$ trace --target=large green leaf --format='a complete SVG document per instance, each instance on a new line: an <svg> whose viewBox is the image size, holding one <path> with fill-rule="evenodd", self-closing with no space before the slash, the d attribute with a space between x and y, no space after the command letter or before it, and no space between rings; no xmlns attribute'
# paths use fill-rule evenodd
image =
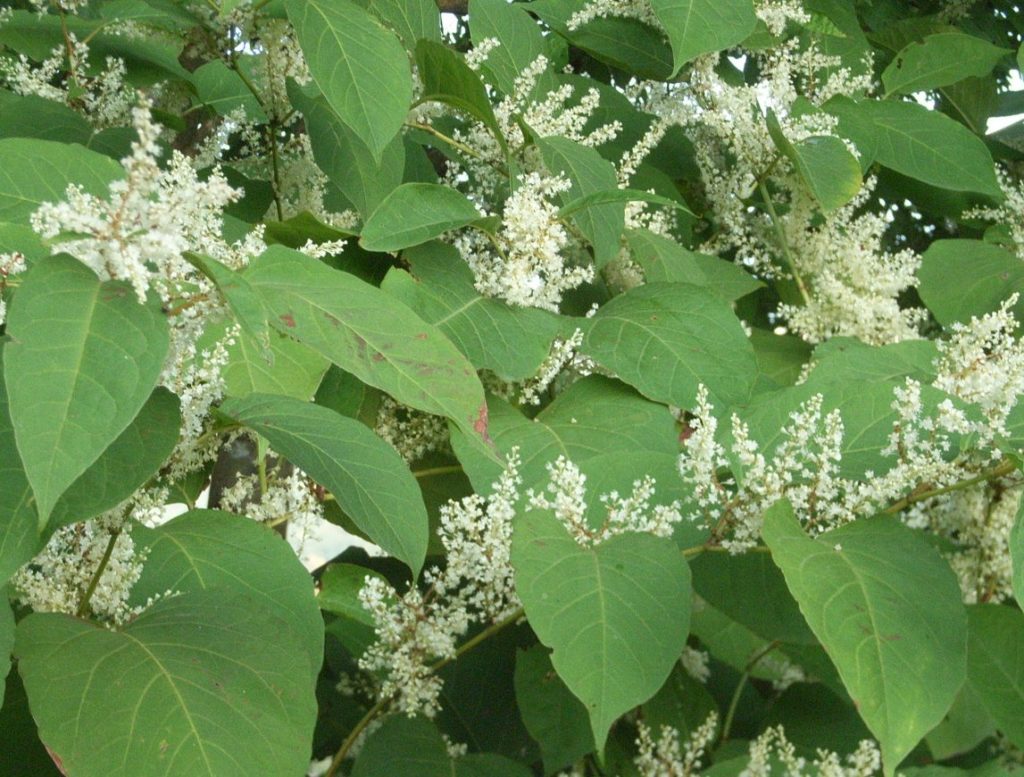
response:
<svg viewBox="0 0 1024 777"><path fill-rule="evenodd" d="M839 117L839 132L854 142L859 152L900 173L940 188L984 194L998 199L1003 195L995 176L993 159L984 143L967 128L945 115L912 102L898 102L867 99L858 103L846 98L836 98L825 105L828 111Z"/></svg>
<svg viewBox="0 0 1024 777"><path fill-rule="evenodd" d="M471 364L443 334L389 295L350 274L334 270L293 250L274 245L252 263L245 274L260 291L272 313L272 325L316 350L367 384L383 389L399 401L423 411L450 417L474 445L488 456L487 409L482 387Z"/></svg>
<svg viewBox="0 0 1024 777"><path fill-rule="evenodd" d="M674 72L679 70L682 65L699 55L732 47L753 32L757 21L752 2L748 0L651 0L651 6L656 16L665 30L671 44L674 58Z"/></svg>
<svg viewBox="0 0 1024 777"><path fill-rule="evenodd" d="M541 644L517 653L515 671L516 702L526 728L539 745L543 757L545 774L552 774L574 763L593 749L593 742L586 708L568 689L553 669L548 650Z"/></svg>
<svg viewBox="0 0 1024 777"><path fill-rule="evenodd" d="M620 472L635 472L634 477L642 477L645 472L634 469L643 454L678 456L678 436L673 418L665 406L650 402L622 384L599 376L591 376L574 383L532 420L500 399L491 397L491 433L497 448L505 456L518 447L521 464L520 473L525 483L541 484L546 472L545 465L563 454L577 465L606 454L620 455ZM467 449L462 435L453 435L453 446L476 490L484 493L501 473L500 465ZM650 464L649 460L643 460L644 468Z"/></svg>
<svg viewBox="0 0 1024 777"><path fill-rule="evenodd" d="M83 116L62 103L35 95L21 95L5 90L0 90L0 137L6 138L23 137L87 145L93 133L91 126Z"/></svg>
<svg viewBox="0 0 1024 777"><path fill-rule="evenodd" d="M835 530L815 541L807 537L787 502L779 502L764 517L764 537L811 629L826 648L861 716L881 745L885 774L892 775L901 761L948 711L965 679L967 658L967 621L955 575L936 550L911 530L889 516L859 520Z"/></svg>
<svg viewBox="0 0 1024 777"><path fill-rule="evenodd" d="M8 408L8 401L3 377L0 373L0 587L7 581L14 572L33 557L41 548L40 532L31 490L20 461ZM0 371L4 351L0 347Z"/></svg>
<svg viewBox="0 0 1024 777"><path fill-rule="evenodd" d="M769 111L767 118L767 125L776 148L788 158L823 210L829 212L846 204L859 192L862 184L860 165L857 159L840 139L833 136L812 136L793 143L786 137L774 113Z"/></svg>
<svg viewBox="0 0 1024 777"><path fill-rule="evenodd" d="M285 0L285 8L293 25L313 78L336 113L366 145L374 158L379 160L402 126L412 99L412 80L408 57L397 37L368 12L350 0Z"/></svg>
<svg viewBox="0 0 1024 777"><path fill-rule="evenodd" d="M352 204L363 218L367 218L386 196L401 183L406 159L405 149L401 137L397 136L383 148L379 159L375 159L365 142L343 123L322 97L312 97L290 82L288 92L294 106L302 112L316 163Z"/></svg>
<svg viewBox="0 0 1024 777"><path fill-rule="evenodd" d="M449 231L463 227L481 218L480 213L467 197L451 187L438 184L422 183L407 183L395 189L381 202L364 224L360 240L360 246L369 251L394 251L424 243Z"/></svg>
<svg viewBox="0 0 1024 777"><path fill-rule="evenodd" d="M218 590L193 592L160 600L120 632L62 614L31 614L17 628L15 653L40 736L67 774L82 777L243 777L251 774L255 763L263 774L300 775L306 770L316 713L314 685L304 645L285 622L265 611L257 598Z"/></svg>
<svg viewBox="0 0 1024 777"><path fill-rule="evenodd" d="M1017 256L1002 247L978 240L934 240L924 253L918 273L919 283L918 290L922 299L939 322L945 325L958 321L966 323L973 316L979 316L995 310L1014 293L1024 291L1024 265ZM1013 309L1019 320L1024 313L1024 302L1019 302Z"/></svg>
<svg viewBox="0 0 1024 777"><path fill-rule="evenodd" d="M553 340L560 328L558 318L546 311L530 308L514 308L500 300L484 297L476 291L472 272L452 246L433 242L406 251L403 256L410 268L409 273L398 270L390 271L381 288L407 305L426 321L436 326L455 343L477 369L488 369L507 381L523 380L534 375L548 354Z"/></svg>
<svg viewBox="0 0 1024 777"><path fill-rule="evenodd" d="M434 0L369 0L368 8L382 18L400 37L407 50L412 51L416 48L417 42L422 39L433 41L441 41L441 21L438 6Z"/></svg>
<svg viewBox="0 0 1024 777"><path fill-rule="evenodd" d="M245 398L228 400L221 408L223 412L267 438L273 448L308 473L333 494L339 505L366 534L384 550L405 562L417 575L424 560L428 538L428 519L417 483L402 459L394 449L361 423L320 406L285 397L252 394Z"/></svg>
<svg viewBox="0 0 1024 777"><path fill-rule="evenodd" d="M541 55L550 56L549 45L539 27L520 5L508 3L504 0L471 0L469 4L469 23L472 40L475 45L488 38L495 38L499 44L489 55L483 69L492 76L494 84L504 93L510 95L514 92L516 78ZM545 82L550 77L541 76L541 82Z"/></svg>
<svg viewBox="0 0 1024 777"><path fill-rule="evenodd" d="M1017 747L1024 746L1024 653L1024 613L1014 606L976 605L968 609L968 683L1000 730Z"/></svg>
<svg viewBox="0 0 1024 777"><path fill-rule="evenodd" d="M951 85L969 77L980 77L988 74L1001 59L1013 52L997 46L981 38L957 32L944 32L925 36L922 40L911 42L897 54L881 76L887 95L901 93L906 94Z"/></svg>
<svg viewBox="0 0 1024 777"><path fill-rule="evenodd" d="M484 84L479 75L469 67L459 53L440 43L422 39L416 46L416 58L418 73L424 86L420 102L441 102L467 114L480 121L492 131L499 143L505 143Z"/></svg>
<svg viewBox="0 0 1024 777"><path fill-rule="evenodd" d="M85 192L99 196L106 194L108 184L123 175L123 167L111 158L78 145L28 138L0 138L0 221L27 223L30 216L42 203L64 201L67 186L73 183L82 187Z"/></svg>
<svg viewBox="0 0 1024 777"><path fill-rule="evenodd" d="M538 509L519 518L514 529L511 556L517 588L530 624L542 643L552 648L551 663L567 686L586 706L598 751L603 749L610 726L621 714L652 697L663 684L682 651L688 632L691 599L690 572L673 541L644 534L621 534L590 548L580 547L553 513Z"/></svg>
<svg viewBox="0 0 1024 777"><path fill-rule="evenodd" d="M290 633L302 642L314 678L318 674L323 655L323 625L310 577L290 546L274 531L247 518L215 510L192 510L154 529L136 525L132 531L133 540L146 559L142 574L132 589L131 604L143 605L152 597L158 597L168 591L187 593L209 589L228 589L251 597L256 608L288 624Z"/></svg>
<svg viewBox="0 0 1024 777"><path fill-rule="evenodd" d="M329 361L317 351L278 332L271 332L269 338L269 360L258 343L242 332L227 348L229 360L222 373L225 384L225 394L230 397L241 397L253 393L267 393L293 397L297 399L308 400L314 395L329 365Z"/></svg>
<svg viewBox="0 0 1024 777"><path fill-rule="evenodd" d="M141 306L130 286L122 282L101 283L92 271L73 258L63 255L40 261L27 272L10 306L7 329L12 341L5 347L4 372L17 446L36 500L39 520L44 525L58 498L128 426L148 399L160 375L168 347L167 324L155 300Z"/></svg>
<svg viewBox="0 0 1024 777"><path fill-rule="evenodd" d="M670 403L680 407L692 406L699 384L704 384L715 398L728 405L746 401L755 381L757 368L753 348L728 304L710 295L702 288L682 283L648 283L614 298L583 324L586 333L582 351L653 400Z"/></svg>
<svg viewBox="0 0 1024 777"><path fill-rule="evenodd" d="M129 425L82 475L77 478L58 500L50 516L48 528L52 530L67 524L86 520L115 507L141 487L153 476L173 451L179 439L181 420L178 398L165 388L157 388Z"/></svg>
<svg viewBox="0 0 1024 777"><path fill-rule="evenodd" d="M561 137L546 137L536 141L545 166L550 172L565 175L572 187L560 195L563 206L570 206L585 197L602 194L617 187L617 179L614 166L594 149ZM609 202L578 210L572 216L572 221L592 245L597 266L601 267L617 256L625 219L625 205L621 202Z"/></svg>
<svg viewBox="0 0 1024 777"><path fill-rule="evenodd" d="M475 753L455 758L449 755L445 740L429 720L396 715L389 718L368 737L357 758L351 773L352 777L530 777L531 771L525 766L496 755Z"/></svg>

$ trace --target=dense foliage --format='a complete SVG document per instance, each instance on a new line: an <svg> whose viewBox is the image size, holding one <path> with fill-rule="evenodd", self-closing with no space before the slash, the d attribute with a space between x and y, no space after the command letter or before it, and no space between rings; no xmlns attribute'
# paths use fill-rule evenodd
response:
<svg viewBox="0 0 1024 777"><path fill-rule="evenodd" d="M1009 0L469 0L335 0L17 0L0 4L0 658L7 685L0 711L0 773L18 775L465 777L750 775L1002 775L1024 762L1024 509L1021 504L1024 392L1024 136L1023 9ZM332 523L363 539L334 558L307 562Z"/></svg>

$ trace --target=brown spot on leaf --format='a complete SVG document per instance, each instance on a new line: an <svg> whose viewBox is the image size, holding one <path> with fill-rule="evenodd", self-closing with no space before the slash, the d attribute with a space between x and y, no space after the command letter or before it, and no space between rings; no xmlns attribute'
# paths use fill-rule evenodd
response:
<svg viewBox="0 0 1024 777"><path fill-rule="evenodd" d="M473 425L474 431L480 435L486 442L490 442L490 438L488 432L488 409L485 401L481 405L478 411L477 417Z"/></svg>
<svg viewBox="0 0 1024 777"><path fill-rule="evenodd" d="M427 340L428 338L428 334L424 332L422 333L418 333L414 335L414 339L419 340Z"/></svg>
<svg viewBox="0 0 1024 777"><path fill-rule="evenodd" d="M62 775L66 775L67 773L64 768L62 760L48 745L44 745L47 752L51 758L55 765Z"/></svg>
<svg viewBox="0 0 1024 777"><path fill-rule="evenodd" d="M324 314L325 318L335 327L340 327L341 321L337 317L330 313L325 311Z"/></svg>
<svg viewBox="0 0 1024 777"><path fill-rule="evenodd" d="M285 313L287 314L282 314L279 318L287 327L292 328L296 328L296 322L294 316L290 313Z"/></svg>
<svg viewBox="0 0 1024 777"><path fill-rule="evenodd" d="M385 357L381 352L375 352L371 357L374 362L380 362L384 361Z"/></svg>

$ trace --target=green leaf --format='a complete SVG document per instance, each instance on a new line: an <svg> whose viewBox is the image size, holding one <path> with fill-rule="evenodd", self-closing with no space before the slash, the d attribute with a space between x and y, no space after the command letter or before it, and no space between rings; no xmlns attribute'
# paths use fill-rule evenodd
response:
<svg viewBox="0 0 1024 777"><path fill-rule="evenodd" d="M681 283L648 283L614 298L583 324L586 335L581 351L653 400L683 407L692 407L699 383L704 384L715 398L727 405L745 402L753 386L757 369L753 348L728 304L709 295L701 288Z"/></svg>
<svg viewBox="0 0 1024 777"><path fill-rule="evenodd" d="M148 399L160 375L168 348L167 324L155 301L140 306L130 286L123 282L100 282L92 271L73 258L63 255L41 260L26 273L10 307L6 330L13 340L5 347L4 370L17 446L36 500L40 525L45 524L58 498L128 426Z"/></svg>
<svg viewBox="0 0 1024 777"><path fill-rule="evenodd" d="M352 771L352 777L452 777L452 766L444 741L431 722L421 717L411 718L397 714L388 718L369 736L360 752Z"/></svg>
<svg viewBox="0 0 1024 777"><path fill-rule="evenodd" d="M263 349L265 353L269 353L269 330L267 320L269 314L260 296L241 273L237 272L209 257L188 251L184 257L214 284L226 303L243 332Z"/></svg>
<svg viewBox="0 0 1024 777"><path fill-rule="evenodd" d="M469 23L472 41L476 45L487 38L495 38L500 43L489 55L482 69L491 74L495 85L508 96L514 93L516 78L541 55L550 56L549 45L539 27L521 6L508 3L504 0L469 0ZM541 83L552 81L549 75L541 75Z"/></svg>
<svg viewBox="0 0 1024 777"><path fill-rule="evenodd" d="M260 608L260 599L208 589L160 600L120 632L62 614L35 613L22 620L17 627L15 653L40 736L66 773L80 777L165 777L169 775L202 775L210 777L242 777L251 774L254 763L266 774L302 775L309 764L309 746L316 718L316 701L308 657L299 638L291 633L286 623Z"/></svg>
<svg viewBox="0 0 1024 777"><path fill-rule="evenodd" d="M0 138L0 221L27 223L31 215L42 203L64 201L67 186L73 183L81 186L86 193L101 196L106 195L108 183L123 176L123 167L111 158L78 145L26 138Z"/></svg>
<svg viewBox="0 0 1024 777"><path fill-rule="evenodd" d="M546 311L530 308L513 308L502 301L481 296L475 289L473 273L451 245L433 242L405 251L402 258L409 264L409 273L398 270L390 271L381 288L404 303L426 321L438 327L455 344L477 369L488 369L507 381L524 380L534 375L548 355L552 342L559 331L558 317Z"/></svg>
<svg viewBox="0 0 1024 777"><path fill-rule="evenodd" d="M580 8L578 0L532 0L530 10L575 47L612 66L646 79L666 80L674 71L673 54L665 36L648 24L632 18L599 17L574 30L568 30L567 23ZM596 85L601 82L590 81Z"/></svg>
<svg viewBox="0 0 1024 777"><path fill-rule="evenodd" d="M423 85L423 93L418 102L438 102L446 104L477 119L490 129L500 144L505 143L484 84L477 73L468 66L460 54L443 44L428 40L420 40L416 47L416 59L418 71Z"/></svg>
<svg viewBox="0 0 1024 777"><path fill-rule="evenodd" d="M666 32L672 47L674 62L673 75L685 64L701 54L719 51L736 45L753 32L757 21L752 2L748 0L651 0L651 7Z"/></svg>
<svg viewBox="0 0 1024 777"><path fill-rule="evenodd" d="M621 455L621 470L628 471L641 453L677 456L679 448L674 419L665 406L648 401L623 384L597 375L576 381L532 420L501 400L491 397L491 431L496 447L505 456L518 446L521 460L520 474L524 482L541 484L546 472L545 465L563 454L578 466L597 456L613 453ZM476 490L485 493L502 471L502 465L468 451L461 435L453 435L453 446Z"/></svg>
<svg viewBox="0 0 1024 777"><path fill-rule="evenodd" d="M285 0L285 8L293 25L313 78L336 113L367 146L375 160L379 160L404 123L413 96L411 72L407 55L397 37L370 14L349 0Z"/></svg>
<svg viewBox="0 0 1024 777"><path fill-rule="evenodd" d="M693 215L691 211L678 201L644 191L632 189L613 189L605 191L598 192L575 199L562 207L558 214L559 218L565 218L588 208L610 203L643 202L665 206Z"/></svg>
<svg viewBox="0 0 1024 777"><path fill-rule="evenodd" d="M968 682L999 729L1015 746L1021 747L1024 742L1024 717L1021 713L1024 708L1024 613L1014 606L983 605L968 607Z"/></svg>
<svg viewBox="0 0 1024 777"><path fill-rule="evenodd" d="M233 344L226 346L229 360L222 373L225 384L225 395L231 397L244 397L251 393L263 393L287 396L307 401L314 395L329 365L329 361L314 349L277 332L271 332L269 339L269 362L259 344L241 332Z"/></svg>
<svg viewBox="0 0 1024 777"><path fill-rule="evenodd" d="M169 457L178 443L181 425L178 398L165 388L157 388L128 426L84 473L76 479L58 500L50 516L48 528L52 530L68 524L86 520L117 506L145 484Z"/></svg>
<svg viewBox="0 0 1024 777"><path fill-rule="evenodd" d="M0 90L0 137L7 138L22 137L87 145L93 134L92 128L86 119L69 107L61 103L35 95L21 95L5 90Z"/></svg>
<svg viewBox="0 0 1024 777"><path fill-rule="evenodd" d="M939 322L946 326L956 321L967 323L974 316L979 316L995 310L1014 293L1024 291L1024 265L1016 255L999 246L979 240L935 240L923 254L918 274L920 296ZM1018 318L1024 315L1024 302L1020 302L1012 308Z"/></svg>
<svg viewBox="0 0 1024 777"><path fill-rule="evenodd" d="M765 553L750 553L735 555L724 553L703 553L690 561L694 590L702 598L731 619L744 626L765 640L776 640L799 644L815 644L815 638L809 629L796 602L786 586L786 581L778 568ZM751 597L750 591L758 591L757 597Z"/></svg>
<svg viewBox="0 0 1024 777"><path fill-rule="evenodd" d="M1011 530L1009 540L1009 549L1012 566L1012 584L1015 597L1019 605L1024 609L1024 499L1018 509L1014 524Z"/></svg>
<svg viewBox="0 0 1024 777"><path fill-rule="evenodd" d="M892 775L901 761L949 710L966 676L967 640L966 617L956 576L934 548L890 515L850 522L817 540L808 539L787 502L779 502L765 514L763 535L808 623L831 657L861 716L881 745L885 775Z"/></svg>
<svg viewBox="0 0 1024 777"><path fill-rule="evenodd" d="M152 530L139 525L132 529L133 540L146 559L142 574L132 589L130 603L143 606L151 597L158 597L170 590L181 594L210 589L228 590L251 597L256 608L288 624L289 632L301 640L314 678L318 674L323 656L323 627L311 578L289 545L274 531L247 518L215 510L189 511Z"/></svg>
<svg viewBox="0 0 1024 777"><path fill-rule="evenodd" d="M1001 59L1013 52L997 46L981 38L958 32L945 32L925 36L922 40L911 42L898 53L882 74L882 83L888 95L928 90L953 84L969 77L987 76Z"/></svg>
<svg viewBox="0 0 1024 777"><path fill-rule="evenodd" d="M0 587L23 565L30 560L41 548L42 542L31 490L19 457L8 407L8 399L2 373L2 364L4 349L0 347Z"/></svg>
<svg viewBox="0 0 1024 777"><path fill-rule="evenodd" d="M398 34L407 50L414 51L420 38L435 41L441 41L441 21L438 7L434 0L369 0L369 9L383 19Z"/></svg>
<svg viewBox="0 0 1024 777"><path fill-rule="evenodd" d="M571 188L559 196L564 208L574 207L573 222L591 244L594 250L596 264L599 268L616 257L620 246L620 237L624 228L625 206L620 202L609 202L602 204L589 204L580 210L578 203L584 198L617 189L617 179L614 166L600 156L597 151L561 137L546 137L537 141L545 167L552 173L565 175L571 184Z"/></svg>
<svg viewBox="0 0 1024 777"><path fill-rule="evenodd" d="M421 410L451 418L477 449L494 459L488 440L486 408L482 387L471 364L443 334L389 295L349 274L335 270L297 252L275 245L254 261L244 274L261 292L272 314L271 325L313 348L365 383L386 391L398 401Z"/></svg>
<svg viewBox="0 0 1024 777"><path fill-rule="evenodd" d="M732 302L763 287L765 285L733 262L704 254L689 251L673 240L645 229L628 229L625 236L631 257L642 267L648 282L680 282L705 287L710 291L728 302Z"/></svg>
<svg viewBox="0 0 1024 777"><path fill-rule="evenodd" d="M221 411L267 438L273 448L309 474L332 493L340 506L366 535L387 552L404 561L417 576L425 558L428 536L427 514L415 479L397 452L363 424L320 406L285 397L252 394L244 399L233 399L224 403Z"/></svg>
<svg viewBox="0 0 1024 777"><path fill-rule="evenodd" d="M248 118L259 123L267 123L267 117L262 107L249 89L237 71L228 67L223 61L217 59L201 66L192 73L191 81L196 90L200 102L214 109L219 115L223 116L240 107L244 110Z"/></svg>
<svg viewBox="0 0 1024 777"><path fill-rule="evenodd" d="M516 702L526 728L539 745L543 756L544 774L552 774L574 763L593 749L593 742L586 708L568 689L553 669L547 648L538 644L525 651L518 652L516 657L515 676Z"/></svg>
<svg viewBox="0 0 1024 777"><path fill-rule="evenodd" d="M860 152L897 172L931 185L955 191L975 192L1001 199L1002 193L995 176L992 158L984 143L965 127L947 116L914 103L874 100L868 99L858 103L846 98L830 100L825 108L839 118L839 132L854 142Z"/></svg>
<svg viewBox="0 0 1024 777"><path fill-rule="evenodd" d="M316 163L328 178L352 204L365 220L385 197L401 184L406 160L405 148L400 134L385 146L379 159L375 159L369 148L358 135L345 125L322 97L312 97L293 83L289 83L288 94L295 107L302 112Z"/></svg>
<svg viewBox="0 0 1024 777"><path fill-rule="evenodd" d="M682 651L688 631L691 595L689 569L673 541L644 534L621 534L588 549L577 544L556 516L540 509L520 516L514 529L511 556L518 592L530 624L542 643L552 648L551 663L567 686L586 706L598 751L603 750L609 728L620 715L653 696L664 683Z"/></svg>
<svg viewBox="0 0 1024 777"><path fill-rule="evenodd" d="M788 158L825 213L846 205L860 190L862 183L860 165L857 159L840 139L832 136L811 136L795 143L786 138L774 113L769 110L766 118L769 131L776 148Z"/></svg>
<svg viewBox="0 0 1024 777"><path fill-rule="evenodd" d="M5 681L11 667L11 654L14 646L15 630L15 623L8 599L7 589L0 586L0 707L2 707L4 698Z"/></svg>
<svg viewBox="0 0 1024 777"><path fill-rule="evenodd" d="M393 190L379 205L364 223L359 245L367 251L394 251L424 243L449 231L466 226L480 219L481 215L467 197L451 187L438 184L422 183L406 183Z"/></svg>

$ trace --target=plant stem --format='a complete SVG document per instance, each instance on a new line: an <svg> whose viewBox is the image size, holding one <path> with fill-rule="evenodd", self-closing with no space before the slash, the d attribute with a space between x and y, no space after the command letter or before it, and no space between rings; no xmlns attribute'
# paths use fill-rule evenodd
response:
<svg viewBox="0 0 1024 777"><path fill-rule="evenodd" d="M458 473L463 471L462 465L446 465L412 471L413 476L418 479L437 475Z"/></svg>
<svg viewBox="0 0 1024 777"><path fill-rule="evenodd" d="M758 187L771 220L778 241L805 305L810 303L810 296L807 288L800 274L789 248L782 225L764 181L759 181Z"/></svg>
<svg viewBox="0 0 1024 777"><path fill-rule="evenodd" d="M391 698L382 698L365 714L348 735L336 753L324 777L334 777L340 765L360 735L366 728L386 707L390 702Z"/></svg>
<svg viewBox="0 0 1024 777"><path fill-rule="evenodd" d="M75 615L80 618L84 617L89 611L89 603L108 564L117 541L121 533L121 529L116 529L111 531L109 540L99 564L90 581L78 605Z"/></svg>
<svg viewBox="0 0 1024 777"><path fill-rule="evenodd" d="M895 514L915 503L948 493L966 489L981 483L1008 475L1016 469L1016 465L1011 460L1005 459L995 467L975 477L947 486L913 493L891 505L881 512L888 514Z"/></svg>
<svg viewBox="0 0 1024 777"><path fill-rule="evenodd" d="M453 657L440 660L430 667L431 671L437 671L476 647L489 638L495 635L524 616L524 609L520 607L505 618L483 630L459 647Z"/></svg>
<svg viewBox="0 0 1024 777"><path fill-rule="evenodd" d="M782 643L775 639L748 661L731 698L730 702L719 738L719 744L725 742L730 734L735 715L742 692L754 667L767 655L774 650Z"/></svg>

